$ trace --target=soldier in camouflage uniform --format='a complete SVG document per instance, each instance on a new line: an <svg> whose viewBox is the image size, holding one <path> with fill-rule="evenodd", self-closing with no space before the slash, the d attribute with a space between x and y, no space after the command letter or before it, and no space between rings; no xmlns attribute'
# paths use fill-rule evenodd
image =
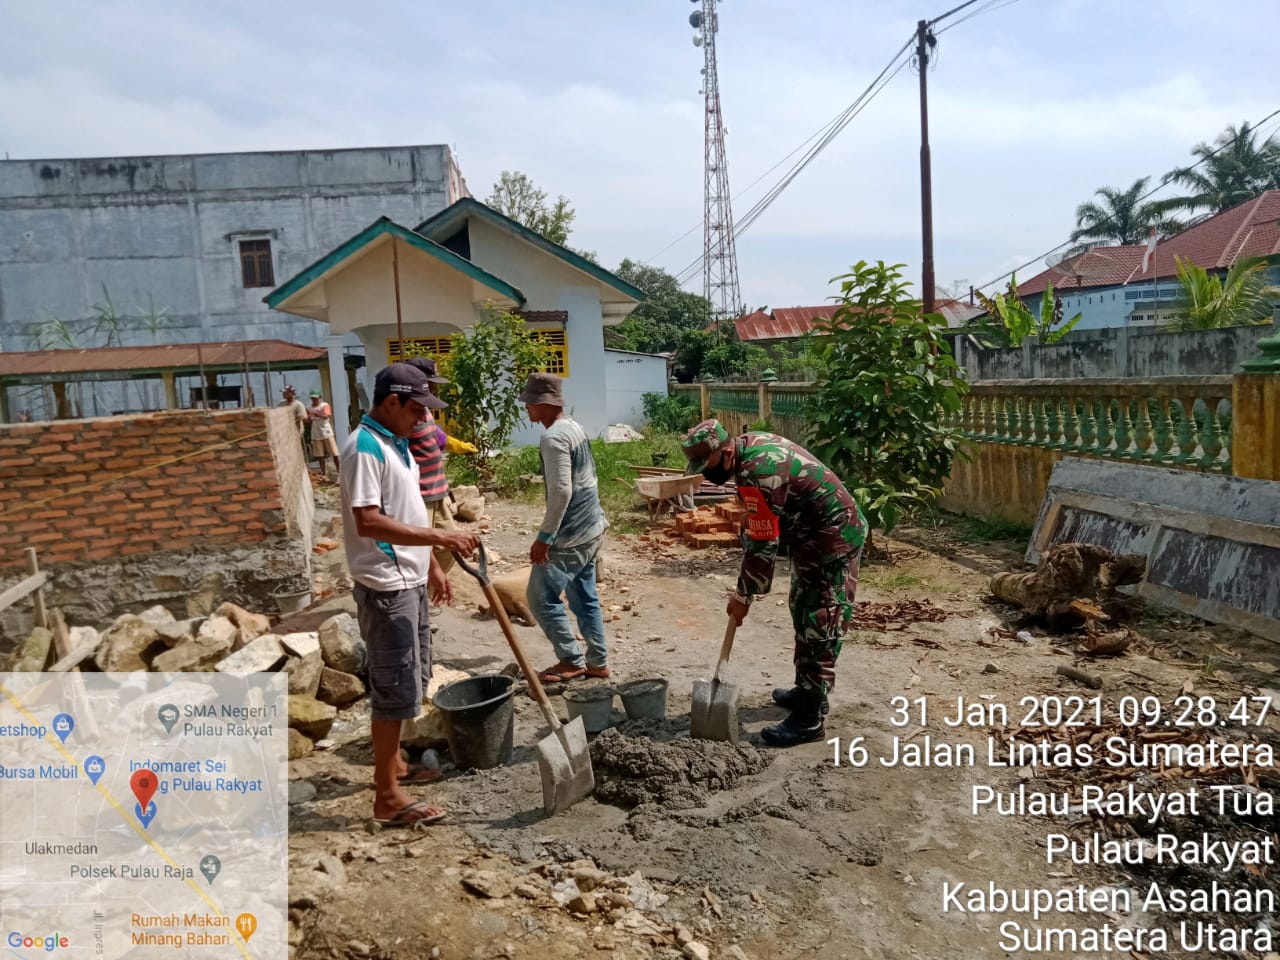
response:
<svg viewBox="0 0 1280 960"><path fill-rule="evenodd" d="M794 568L789 599L795 634L795 687L774 689L773 700L791 711L784 721L761 731L766 744L791 746L824 738L827 697L835 682L835 663L852 620L861 549L866 537L866 523L855 501L837 477L805 449L778 435L752 432L733 439L714 418L693 428L682 443L692 473L701 473L714 484L735 480L738 496L746 512L741 534L744 554L735 596L730 599L726 612L740 625L755 596L770 592L779 545L786 544Z"/></svg>

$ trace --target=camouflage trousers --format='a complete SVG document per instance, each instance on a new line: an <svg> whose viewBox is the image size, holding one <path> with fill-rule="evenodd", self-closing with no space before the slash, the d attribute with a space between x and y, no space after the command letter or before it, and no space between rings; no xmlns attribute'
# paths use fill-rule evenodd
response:
<svg viewBox="0 0 1280 960"><path fill-rule="evenodd" d="M789 601L795 634L794 664L797 688L825 697L835 686L835 664L841 650L844 637L852 625L861 551L813 567L794 562Z"/></svg>

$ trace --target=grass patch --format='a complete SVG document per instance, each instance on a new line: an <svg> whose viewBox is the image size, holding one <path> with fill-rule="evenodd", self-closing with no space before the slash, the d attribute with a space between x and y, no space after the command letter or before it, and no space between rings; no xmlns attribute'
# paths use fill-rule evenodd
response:
<svg viewBox="0 0 1280 960"><path fill-rule="evenodd" d="M647 513L638 494L617 479L633 482L637 475L630 465L656 465L683 468L686 462L680 448L681 436L676 434L656 434L637 441L607 443L598 439L591 441L597 472L601 503L607 517L617 532L628 533L641 531L647 523ZM494 459L494 484L500 496L532 502L541 502L543 498L542 485L527 478L541 476L539 453L536 445L508 449ZM479 483L470 457L449 457L446 472L451 486Z"/></svg>
<svg viewBox="0 0 1280 960"><path fill-rule="evenodd" d="M937 524L950 529L951 533L957 538L965 541L987 543L1005 542L1025 544L1030 540L1034 529L1032 525L995 517L978 518L939 513L936 518Z"/></svg>
<svg viewBox="0 0 1280 960"><path fill-rule="evenodd" d="M903 572L896 572L883 568L874 568L860 573L860 580L881 589L891 590L898 589L907 589L922 586L925 582L921 577Z"/></svg>

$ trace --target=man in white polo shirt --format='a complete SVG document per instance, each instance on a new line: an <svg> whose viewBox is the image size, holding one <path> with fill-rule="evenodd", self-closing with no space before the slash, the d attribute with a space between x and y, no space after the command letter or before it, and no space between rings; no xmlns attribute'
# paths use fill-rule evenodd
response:
<svg viewBox="0 0 1280 960"><path fill-rule="evenodd" d="M375 818L388 826L438 821L446 814L439 808L414 799L402 789L402 784L427 783L439 773L409 769L399 757L401 721L416 717L422 703L424 678L431 676L427 584L433 601L447 604L452 599L449 581L432 557L433 546L470 556L479 545L479 538L468 530L433 530L419 490L418 465L410 453L407 438L428 410L445 406L431 393L425 374L407 363L395 363L379 372L374 383L373 407L343 445L339 472L345 548L361 632L368 648L372 743L374 748Z"/></svg>

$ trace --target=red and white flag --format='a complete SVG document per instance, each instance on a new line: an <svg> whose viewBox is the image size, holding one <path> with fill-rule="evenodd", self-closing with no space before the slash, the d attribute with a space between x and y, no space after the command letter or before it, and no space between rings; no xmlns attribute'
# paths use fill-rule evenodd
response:
<svg viewBox="0 0 1280 960"><path fill-rule="evenodd" d="M1153 225L1150 230L1142 262L1142 273L1146 274L1151 266L1154 256L1157 244L1157 238L1156 229Z"/></svg>

